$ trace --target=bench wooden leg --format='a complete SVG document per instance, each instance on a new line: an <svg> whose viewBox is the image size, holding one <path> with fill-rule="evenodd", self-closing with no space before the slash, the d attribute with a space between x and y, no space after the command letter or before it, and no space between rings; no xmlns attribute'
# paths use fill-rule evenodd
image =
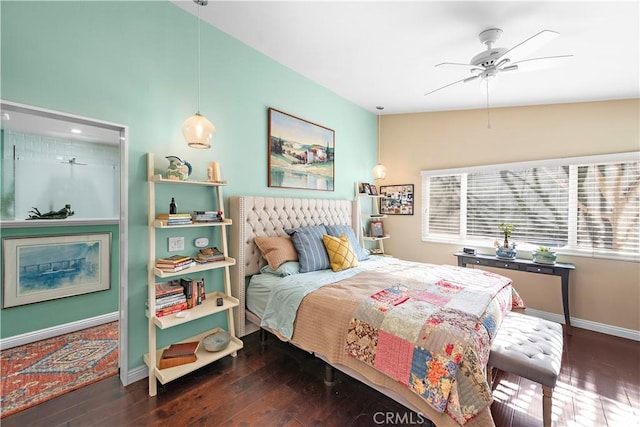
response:
<svg viewBox="0 0 640 427"><path fill-rule="evenodd" d="M491 390L492 388L493 390L493 377L492 368L491 366L487 366L486 373L487 378L487 382Z"/></svg>
<svg viewBox="0 0 640 427"><path fill-rule="evenodd" d="M552 398L553 388L546 386L542 386L543 394L543 423L544 427L551 427L551 420Z"/></svg>

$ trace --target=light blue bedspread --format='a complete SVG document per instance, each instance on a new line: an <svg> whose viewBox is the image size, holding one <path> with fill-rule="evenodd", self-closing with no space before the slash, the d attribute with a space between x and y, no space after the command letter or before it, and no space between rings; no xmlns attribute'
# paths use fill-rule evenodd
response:
<svg viewBox="0 0 640 427"><path fill-rule="evenodd" d="M261 326L274 330L287 339L292 339L295 318L299 306L303 298L309 293L325 285L332 284L344 279L350 278L361 272L371 270L386 264L396 264L399 260L388 257L372 256L369 260L361 261L357 267L338 272L334 272L330 269L291 275L283 277L276 284L272 284L272 288L261 321Z"/></svg>

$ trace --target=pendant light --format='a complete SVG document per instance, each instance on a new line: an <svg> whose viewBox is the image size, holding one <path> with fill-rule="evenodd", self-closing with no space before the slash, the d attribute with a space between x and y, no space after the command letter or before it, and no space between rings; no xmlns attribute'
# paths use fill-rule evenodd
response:
<svg viewBox="0 0 640 427"><path fill-rule="evenodd" d="M211 148L211 142L216 132L215 126L204 116L200 114L200 90L201 58L200 47L201 43L200 28L200 6L207 6L208 0L193 0L198 6L198 90L198 106L197 113L185 120L182 126L182 132L187 145L193 148L206 149Z"/></svg>
<svg viewBox="0 0 640 427"><path fill-rule="evenodd" d="M372 173L375 180L383 180L386 176L386 167L380 163L380 119L381 113L384 108L383 106L376 106L376 108L379 112L377 118L378 131L377 150L377 165L373 169Z"/></svg>

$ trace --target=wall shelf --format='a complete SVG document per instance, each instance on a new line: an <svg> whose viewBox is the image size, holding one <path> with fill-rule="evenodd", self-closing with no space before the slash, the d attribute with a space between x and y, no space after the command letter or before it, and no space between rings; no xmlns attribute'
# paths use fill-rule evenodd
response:
<svg viewBox="0 0 640 427"><path fill-rule="evenodd" d="M149 244L148 275L148 297L146 315L148 319L148 351L143 358L149 369L149 396L157 395L157 381L164 384L228 355L235 356L244 343L235 336L233 313L233 309L239 305L239 300L231 295L229 267L235 265L236 260L228 256L227 229L233 224L229 218L219 222L196 223L168 226L165 221L157 220L156 214L155 185L191 185L214 188L213 211L223 210L222 188L227 182L190 181L170 180L154 173L153 154L147 153L147 166L149 190L148 211ZM185 324L192 321L215 315L220 313L226 313L229 332L231 336L231 341L225 350L217 352L208 352L201 345L196 354L197 360L191 363L159 370L158 363L165 348L157 348L157 329L166 329ZM216 229L220 231L217 244L224 256L224 260L201 264L197 263L191 267L175 272L167 272L156 267L156 233L158 229L207 228L212 232ZM155 285L158 278L173 278L218 269L223 270L224 291L209 292L201 303L179 313L187 315L184 317L177 317L177 313L159 317L155 316ZM215 328L184 339L179 342L200 341L206 336L221 330L220 328ZM216 301L219 297L223 299L222 305L218 306Z"/></svg>

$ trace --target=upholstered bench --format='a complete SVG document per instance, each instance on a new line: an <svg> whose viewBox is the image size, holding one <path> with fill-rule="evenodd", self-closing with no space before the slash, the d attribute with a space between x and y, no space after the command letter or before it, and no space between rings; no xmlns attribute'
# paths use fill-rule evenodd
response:
<svg viewBox="0 0 640 427"><path fill-rule="evenodd" d="M492 344L487 369L489 385L492 381L492 368L511 373L541 384L543 393L543 422L545 427L551 426L551 417L552 395L560 370L563 350L563 337L562 326L557 323L515 312L509 312L503 321Z"/></svg>

